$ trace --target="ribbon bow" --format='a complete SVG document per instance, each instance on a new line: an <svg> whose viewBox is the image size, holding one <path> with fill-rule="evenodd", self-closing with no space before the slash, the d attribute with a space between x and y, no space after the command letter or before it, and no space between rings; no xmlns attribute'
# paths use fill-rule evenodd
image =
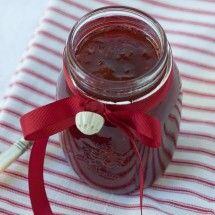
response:
<svg viewBox="0 0 215 215"><path fill-rule="evenodd" d="M105 105L86 97L81 96L80 94L76 94L64 99L59 100L44 106L38 108L22 116L20 120L23 133L26 140L34 141L29 164L29 187L32 206L35 215L46 214L46 215L53 214L50 207L45 191L43 175L43 167L46 147L49 136L55 134L75 125L75 115L81 111L94 111L104 116L104 118L116 126L122 129L130 138L135 152L140 163L140 199L141 215L142 213L142 204L144 181L144 173L140 155L133 137L138 138L140 143L152 147L159 147L161 143L161 126L159 120L148 114L147 112L157 106L165 97L170 88L172 80L172 71L171 74L164 85L154 94L147 99L127 105Z"/></svg>

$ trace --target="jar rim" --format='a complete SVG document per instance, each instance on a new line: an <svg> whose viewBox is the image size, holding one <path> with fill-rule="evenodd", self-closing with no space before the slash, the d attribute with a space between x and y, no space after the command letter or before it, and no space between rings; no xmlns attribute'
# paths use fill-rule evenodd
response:
<svg viewBox="0 0 215 215"><path fill-rule="evenodd" d="M131 7L121 6L108 6L106 7L102 7L88 13L81 18L72 28L66 43L65 54L67 57L67 61L74 66L76 71L78 71L77 74L71 74L75 80L74 76L79 76L82 80L87 80L90 82L99 82L103 86L110 86L115 89L121 90L126 90L127 86L131 86L131 88L136 85L144 85L150 78L153 73L156 74L156 72L160 71L162 67L163 67L167 60L168 47L169 47L165 33L161 26L153 17L142 11ZM99 14L102 14L108 11L114 12L128 12L133 14L139 17L146 19L154 26L159 34L161 41L162 46L161 47L161 55L154 66L145 73L137 77L127 80L110 80L99 77L87 72L85 68L82 67L76 58L75 52L69 51L73 49L73 45L74 38L81 25L89 19ZM82 84L87 84L83 81ZM119 88L120 85L120 89Z"/></svg>

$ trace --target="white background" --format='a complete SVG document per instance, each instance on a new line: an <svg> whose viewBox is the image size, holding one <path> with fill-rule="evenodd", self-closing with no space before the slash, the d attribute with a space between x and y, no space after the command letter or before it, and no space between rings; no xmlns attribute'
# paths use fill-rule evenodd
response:
<svg viewBox="0 0 215 215"><path fill-rule="evenodd" d="M0 0L0 101L3 96L8 85L10 78L12 74L15 70L18 63L23 53L27 46L29 40L38 24L41 17L44 13L45 8L48 4L48 0Z"/></svg>

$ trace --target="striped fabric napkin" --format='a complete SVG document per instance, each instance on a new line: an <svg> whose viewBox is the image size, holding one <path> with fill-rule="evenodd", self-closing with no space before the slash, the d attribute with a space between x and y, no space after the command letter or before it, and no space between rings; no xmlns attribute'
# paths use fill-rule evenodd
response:
<svg viewBox="0 0 215 215"><path fill-rule="evenodd" d="M175 154L164 175L157 180L151 188L145 189L144 194L144 214L150 215L171 214L183 215L204 214L215 214L215 74L215 0L182 0L178 1L168 0L121 0L116 1L106 0L51 0L42 20L29 44L21 64L14 75L3 106L0 112L0 151L4 151L11 144L21 136L19 121L20 116L32 109L55 100L56 81L62 66L62 52L65 45L65 41L71 28L78 19L86 13L96 8L113 4L120 4L135 7L149 13L159 21L166 32L182 77L184 94L181 130ZM45 164L45 185L52 208L55 214L91 214L104 215L108 214L121 215L135 215L140 214L138 196L121 196L104 193L89 187L83 183L72 169L68 166L56 135L49 140ZM27 152L7 169L0 177L0 214L17 214L24 215L33 214L30 203L27 178L29 153Z"/></svg>

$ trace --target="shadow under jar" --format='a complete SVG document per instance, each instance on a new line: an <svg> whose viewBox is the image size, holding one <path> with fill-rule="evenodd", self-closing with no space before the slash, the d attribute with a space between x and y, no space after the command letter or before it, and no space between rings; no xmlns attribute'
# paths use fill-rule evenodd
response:
<svg viewBox="0 0 215 215"><path fill-rule="evenodd" d="M99 111L100 105L111 108L134 104L138 102L143 104L162 88L171 74L173 77L171 86L163 100L147 113L160 121L162 137L162 144L157 148L152 148L145 145L137 138L134 140L139 152L144 171L144 187L150 186L164 171L172 157L176 144L178 134L181 111L181 84L178 70L173 60L171 50L165 34L158 22L148 15L138 10L125 7L106 7L94 11L86 15L74 26L69 35L63 56L64 68L59 77L57 91L57 99L60 99L77 94L81 96L88 97L97 104L92 106L87 103L83 104L88 111L88 105L95 112ZM82 180L91 186L109 192L119 194L127 194L136 191L139 187L139 174L140 162L136 156L132 142L131 137L118 127L106 119L103 126L99 132L93 135L86 135L79 131L75 126L61 133L60 138L64 152L70 164Z"/></svg>

